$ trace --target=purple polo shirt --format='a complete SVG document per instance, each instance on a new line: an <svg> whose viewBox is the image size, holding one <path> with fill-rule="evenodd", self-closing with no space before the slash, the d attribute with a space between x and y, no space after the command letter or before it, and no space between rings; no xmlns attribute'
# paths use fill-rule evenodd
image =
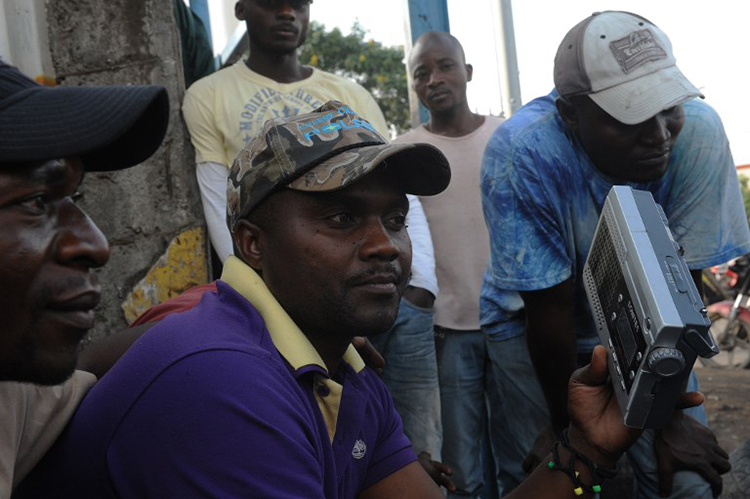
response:
<svg viewBox="0 0 750 499"><path fill-rule="evenodd" d="M207 292L194 310L170 316L146 333L87 395L67 429L44 462L35 480L43 485L39 497L118 498L212 497L323 498L355 498L361 491L416 459L384 383L368 368L357 372L344 362L331 378L344 387L332 442L313 392L314 376L324 369L308 365L295 370L277 351L258 311L239 293L220 280L217 293Z"/></svg>

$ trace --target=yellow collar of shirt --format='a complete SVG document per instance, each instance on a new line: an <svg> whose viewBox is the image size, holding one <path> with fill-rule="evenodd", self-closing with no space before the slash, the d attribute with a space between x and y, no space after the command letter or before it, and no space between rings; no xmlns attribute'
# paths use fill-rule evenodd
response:
<svg viewBox="0 0 750 499"><path fill-rule="evenodd" d="M275 347L291 366L296 370L309 365L317 365L327 373L323 360L310 342L277 301L258 274L237 257L230 256L224 264L221 280L225 282L249 301L258 311L262 317ZM356 372L360 372L365 366L364 362L350 343L342 359L351 366Z"/></svg>

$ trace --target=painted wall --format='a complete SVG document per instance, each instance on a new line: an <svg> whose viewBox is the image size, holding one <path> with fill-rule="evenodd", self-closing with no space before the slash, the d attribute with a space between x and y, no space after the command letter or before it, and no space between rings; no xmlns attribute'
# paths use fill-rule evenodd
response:
<svg viewBox="0 0 750 499"><path fill-rule="evenodd" d="M83 187L85 208L110 240L111 260L98 274L103 288L103 299L97 314L97 325L88 338L93 339L114 333L127 326L127 320L157 301L176 294L185 288L207 279L206 242L200 198L194 171L194 155L180 111L184 90L178 32L174 20L171 0L110 0L106 1L48 0L46 6L50 53L55 75L60 85L159 84L167 87L170 97L171 115L169 129L164 143L154 156L143 164L125 171L87 175Z"/></svg>

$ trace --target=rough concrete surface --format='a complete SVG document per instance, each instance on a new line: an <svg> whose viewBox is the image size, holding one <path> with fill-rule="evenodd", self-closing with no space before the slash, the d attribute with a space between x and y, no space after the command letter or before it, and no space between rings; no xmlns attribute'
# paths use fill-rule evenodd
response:
<svg viewBox="0 0 750 499"><path fill-rule="evenodd" d="M122 302L165 252L171 240L185 229L203 224L199 193L194 173L194 158L187 131L180 114L180 105L184 92L178 31L173 16L173 3L167 0L46 0L51 53L59 85L160 84L169 90L171 111L170 124L164 143L153 157L140 166L124 171L87 175L82 190L85 196L83 206L108 237L111 247L111 260L99 273L104 295L97 314L97 325L89 336L89 341L122 330L127 324L121 308ZM205 250L190 265L206 269Z"/></svg>

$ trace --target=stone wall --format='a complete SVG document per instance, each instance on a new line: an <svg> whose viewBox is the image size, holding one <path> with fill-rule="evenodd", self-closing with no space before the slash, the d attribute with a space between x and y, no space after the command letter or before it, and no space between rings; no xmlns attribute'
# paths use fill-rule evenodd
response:
<svg viewBox="0 0 750 499"><path fill-rule="evenodd" d="M99 85L160 84L169 90L171 111L170 125L163 145L151 159L132 169L110 173L88 174L83 185L84 207L110 240L111 258L106 267L98 272L103 289L103 299L98 311L97 326L89 335L89 341L122 330L128 324L122 307L126 302L130 317L156 300L156 296L171 296L194 283L205 280L207 275L206 240L199 194L194 172L194 155L180 110L184 89L179 39L171 0L47 0L46 7L51 55L59 86ZM171 246L184 244L183 234L189 234L190 246L187 251L171 252L180 259L166 258ZM144 293L140 288L147 279L151 292ZM153 287L164 288L156 294Z"/></svg>

